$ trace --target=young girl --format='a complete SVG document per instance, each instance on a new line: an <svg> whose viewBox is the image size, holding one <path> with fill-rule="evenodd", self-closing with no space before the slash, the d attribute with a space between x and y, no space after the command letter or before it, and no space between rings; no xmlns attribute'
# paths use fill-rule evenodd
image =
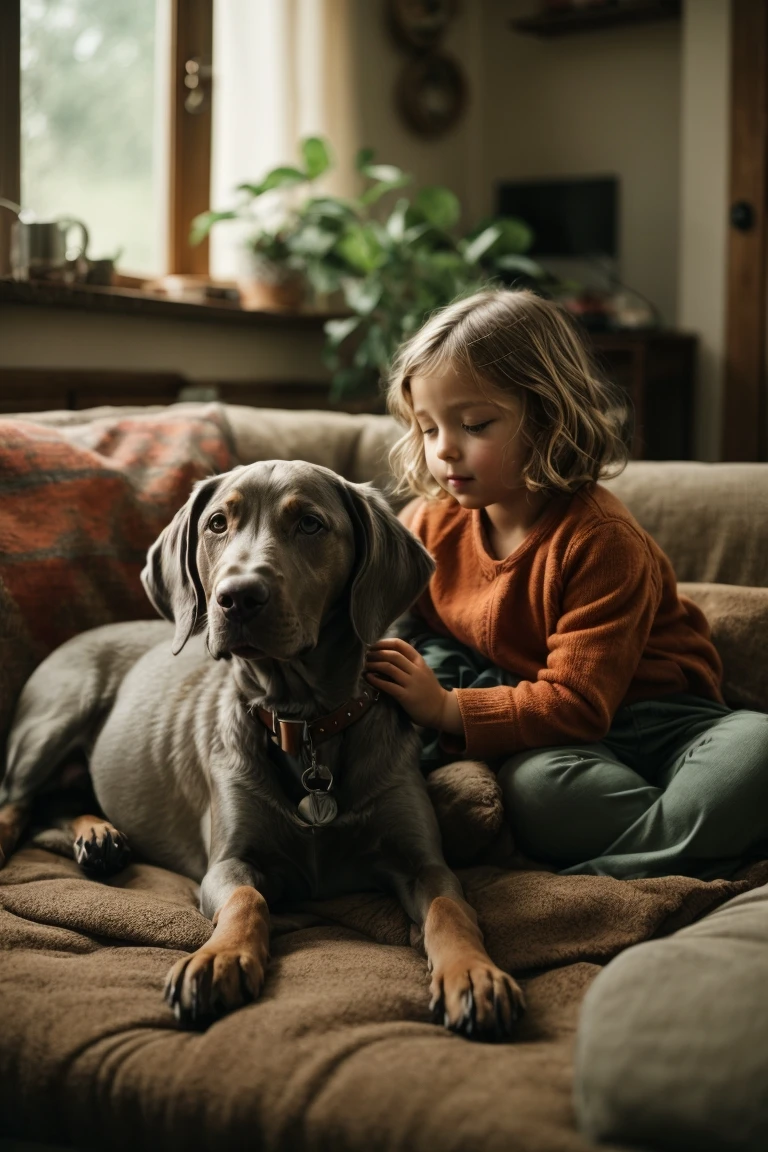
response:
<svg viewBox="0 0 768 1152"><path fill-rule="evenodd" d="M516 843L527 855L567 873L604 874L624 878L683 873L708 879L731 876L747 858L768 853L768 714L729 710L720 694L721 666L701 610L679 595L670 561L618 499L596 481L625 465L621 406L595 372L570 320L555 305L527 291L485 291L440 310L400 351L392 375L387 403L407 429L391 453L400 488L419 494L400 515L433 555L437 571L413 611L418 619L410 640L384 639L369 650L368 682L399 701L416 724L424 727L425 756L433 765L463 758L484 759L497 769Z"/></svg>

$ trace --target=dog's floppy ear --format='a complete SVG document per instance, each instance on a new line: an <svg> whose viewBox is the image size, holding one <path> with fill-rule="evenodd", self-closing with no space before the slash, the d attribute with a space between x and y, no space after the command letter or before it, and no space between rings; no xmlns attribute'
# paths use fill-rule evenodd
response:
<svg viewBox="0 0 768 1152"><path fill-rule="evenodd" d="M342 485L343 496L354 527L356 552L355 566L350 595L350 611L353 627L364 644L374 643L392 622L409 608L426 586L435 568L434 561L414 535L399 521L377 489L370 485L359 485L344 481Z"/></svg>
<svg viewBox="0 0 768 1152"><path fill-rule="evenodd" d="M226 473L198 482L186 504L180 509L149 550L146 564L141 574L142 584L152 604L161 615L177 625L172 649L174 655L180 652L207 612L207 605L197 566L198 522L204 509L230 474Z"/></svg>

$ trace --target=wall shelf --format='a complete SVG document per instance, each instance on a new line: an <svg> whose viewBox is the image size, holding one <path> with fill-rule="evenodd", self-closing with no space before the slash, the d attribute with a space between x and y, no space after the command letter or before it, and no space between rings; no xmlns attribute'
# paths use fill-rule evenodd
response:
<svg viewBox="0 0 768 1152"><path fill-rule="evenodd" d="M627 25L638 25L662 20L681 19L682 0L613 0L605 4L569 9L543 11L534 15L511 21L511 26L519 33L549 38Z"/></svg>

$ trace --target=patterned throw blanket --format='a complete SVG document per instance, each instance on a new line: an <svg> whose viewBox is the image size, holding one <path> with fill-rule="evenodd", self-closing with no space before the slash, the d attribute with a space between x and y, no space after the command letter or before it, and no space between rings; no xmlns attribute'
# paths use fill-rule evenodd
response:
<svg viewBox="0 0 768 1152"><path fill-rule="evenodd" d="M156 414L113 417L56 429L18 420L0 420L0 749L4 748L8 728L20 689L36 665L55 647L88 628L115 621L156 618L139 580L147 549L188 496L195 481L236 464L227 420L219 405L207 405L194 416L175 414L172 408Z"/></svg>

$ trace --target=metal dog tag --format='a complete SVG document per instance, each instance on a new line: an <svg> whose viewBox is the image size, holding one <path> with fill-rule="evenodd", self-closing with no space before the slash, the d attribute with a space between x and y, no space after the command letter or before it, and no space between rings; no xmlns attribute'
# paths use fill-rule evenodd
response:
<svg viewBox="0 0 768 1152"><path fill-rule="evenodd" d="M298 806L299 813L306 822L313 825L324 825L332 822L338 814L338 806L335 798L327 792L316 791L309 794L302 799Z"/></svg>

